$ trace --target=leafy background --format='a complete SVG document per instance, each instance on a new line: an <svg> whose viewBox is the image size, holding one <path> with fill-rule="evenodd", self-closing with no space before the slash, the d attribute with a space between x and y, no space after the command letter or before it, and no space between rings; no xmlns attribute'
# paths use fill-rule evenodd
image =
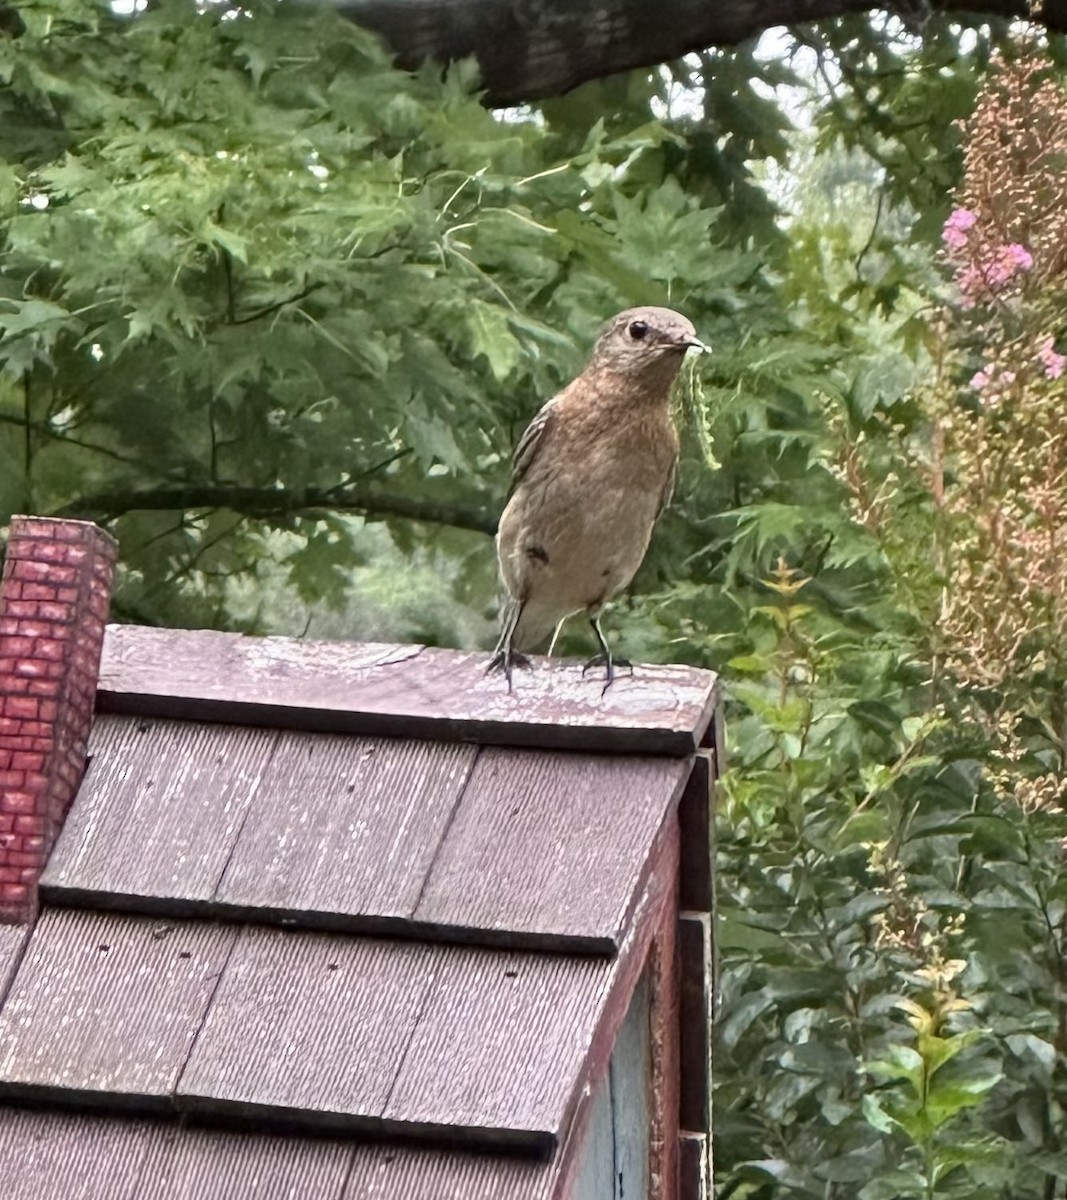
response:
<svg viewBox="0 0 1067 1200"><path fill-rule="evenodd" d="M163 0L131 19L90 0L25 0L22 35L0 41L0 524L13 512L87 516L108 525L123 545L113 612L122 621L474 646L491 642L497 591L489 536L506 491L510 449L529 416L576 371L603 318L632 303L680 307L712 346L686 430L681 485L632 592L613 618L632 657L709 665L728 680L731 766L720 791L720 1006L716 1029L716 1169L724 1198L1058 1197L1067 1187L1064 1103L1067 1000L1062 791L1065 723L1062 410L1063 293L1067 155L1060 48L1023 29L926 15L919 32L885 16L856 16L778 31L763 41L589 84L564 98L496 114L481 106L472 67L400 74L374 39L338 18L293 4L196 5ZM1015 265L1003 281L988 266L1014 246ZM586 649L578 629L563 649Z"/></svg>

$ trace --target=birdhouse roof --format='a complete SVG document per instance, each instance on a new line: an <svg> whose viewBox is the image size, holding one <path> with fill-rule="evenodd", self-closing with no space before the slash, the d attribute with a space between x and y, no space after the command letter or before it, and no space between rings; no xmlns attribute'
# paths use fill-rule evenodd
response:
<svg viewBox="0 0 1067 1200"><path fill-rule="evenodd" d="M677 913L680 808L689 794L699 812L718 696L714 675L686 667L642 667L605 694L574 665L542 665L517 677L514 691L484 673L485 656L408 646L360 645L110 625L105 640L87 770L40 881L41 912L34 925L0 925L0 1152L6 1200L179 1197L252 1198L534 1200L562 1195L577 1135L659 927ZM42 1179L69 1180L50 1192Z"/></svg>

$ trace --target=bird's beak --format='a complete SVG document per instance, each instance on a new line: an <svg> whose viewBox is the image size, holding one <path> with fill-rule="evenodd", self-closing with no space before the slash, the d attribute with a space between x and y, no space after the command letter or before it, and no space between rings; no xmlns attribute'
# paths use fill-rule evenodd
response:
<svg viewBox="0 0 1067 1200"><path fill-rule="evenodd" d="M702 353L710 353L711 347L694 337L685 340L682 344L684 345L686 353L692 350L699 354Z"/></svg>

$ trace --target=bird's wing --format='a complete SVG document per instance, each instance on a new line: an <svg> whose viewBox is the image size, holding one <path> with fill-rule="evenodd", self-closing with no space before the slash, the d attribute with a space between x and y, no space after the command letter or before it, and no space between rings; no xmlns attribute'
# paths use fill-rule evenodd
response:
<svg viewBox="0 0 1067 1200"><path fill-rule="evenodd" d="M545 404L534 417L520 438L513 455L512 490L524 478L548 438L560 397L556 396Z"/></svg>
<svg viewBox="0 0 1067 1200"><path fill-rule="evenodd" d="M655 520L658 521L671 502L677 481L679 461L677 455L672 463L661 493Z"/></svg>

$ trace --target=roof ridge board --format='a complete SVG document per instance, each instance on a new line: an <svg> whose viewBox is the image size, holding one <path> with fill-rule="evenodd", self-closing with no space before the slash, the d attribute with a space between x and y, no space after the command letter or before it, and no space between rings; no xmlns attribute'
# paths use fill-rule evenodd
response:
<svg viewBox="0 0 1067 1200"><path fill-rule="evenodd" d="M96 700L99 711L332 732L470 741L487 744L628 754L689 755L705 738L718 702L718 680L710 671L679 665L641 666L635 676L621 677L606 694L567 663L543 660L509 692L497 680L485 677L485 655L420 646L374 645L281 638L252 638L237 634L109 625Z"/></svg>
<svg viewBox="0 0 1067 1200"><path fill-rule="evenodd" d="M436 945L587 957L614 958L620 946L612 938L593 935L498 929L425 921L400 916L337 913L308 909L251 906L221 901L131 894L52 883L41 885L42 906L119 913L134 916L149 916L222 922L235 925L253 924L275 926L297 932L313 932L430 943Z"/></svg>

